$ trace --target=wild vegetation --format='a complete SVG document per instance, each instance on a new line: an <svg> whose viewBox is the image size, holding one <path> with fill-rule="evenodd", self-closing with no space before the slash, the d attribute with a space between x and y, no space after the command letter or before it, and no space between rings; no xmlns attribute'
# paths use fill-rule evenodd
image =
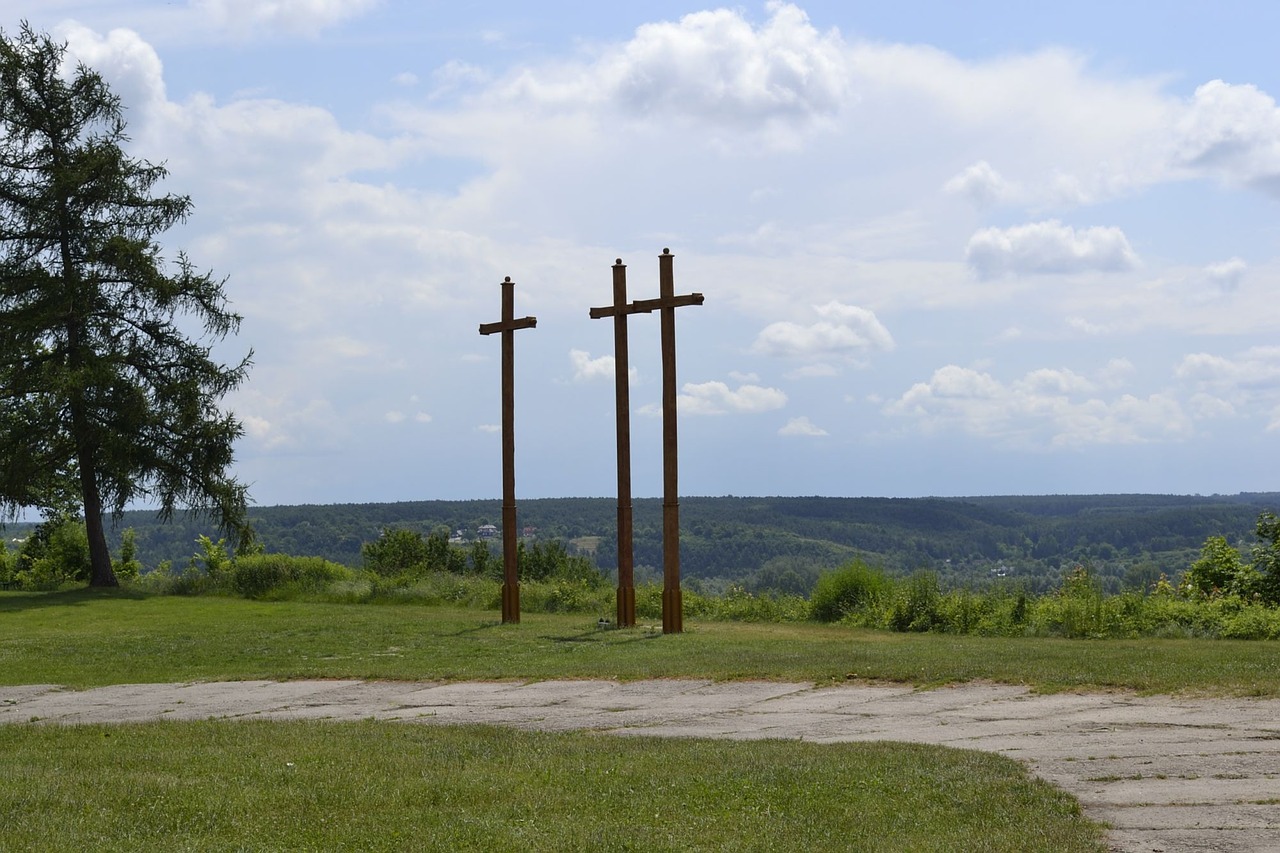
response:
<svg viewBox="0 0 1280 853"><path fill-rule="evenodd" d="M1219 535L1237 549L1248 550L1259 513L1280 505L1280 493L1215 496L1114 495L981 497L948 499L691 497L681 499L681 558L683 575L692 588L715 594L737 585L752 593L810 594L819 575L859 559L898 578L923 570L935 572L943 589L983 589L1014 581L1033 594L1055 591L1074 565L1088 566L1092 578L1109 594L1150 588L1162 575L1175 580L1196 560L1205 540ZM406 503L251 508L248 513L258 542L266 552L318 557L357 569L364 565L364 548L388 528L447 538L461 532L467 548L474 549L482 525L500 520L499 501L423 501ZM605 573L614 571L616 502L606 498L560 498L524 501L520 506L520 524L532 534L527 544L561 542L568 553L586 557ZM113 545L118 549L123 531L134 530L136 558L148 567L186 564L198 536L220 536L208 520L176 514L171 523L161 524L151 511L130 511L121 518ZM643 499L635 501L635 556L638 580L661 577L661 500ZM10 525L9 538L28 536L33 525Z"/></svg>
<svg viewBox="0 0 1280 853"><path fill-rule="evenodd" d="M857 558L818 576L810 594L753 589L739 582L709 589L695 577L683 596L688 618L780 622L821 621L902 632L1079 638L1190 637L1253 639L1280 639L1280 521L1267 510L1255 520L1255 543L1248 558L1222 536L1208 536L1192 564L1177 577L1158 576L1150 586L1111 593L1087 562L1062 570L1056 587L1040 593L1018 578L1002 578L978 587L948 587L937 572L927 569L897 576ZM116 573L136 589L167 594L222 594L274 600L294 598L345 603L406 602L499 610L501 563L486 540L455 544L443 527L426 536L407 528L387 528L363 546L363 566L355 568L319 557L267 553L257 548L233 555L223 541L200 535L196 552L179 567L169 563L141 572L131 532L124 535ZM614 610L613 581L585 555L571 552L561 541L522 541L517 552L524 610L592 614L607 619ZM0 584L23 589L52 589L84 581L89 566L83 525L74 519L58 518L37 527L14 555L0 550ZM661 619L661 586L650 581L637 587L637 616L647 619Z"/></svg>

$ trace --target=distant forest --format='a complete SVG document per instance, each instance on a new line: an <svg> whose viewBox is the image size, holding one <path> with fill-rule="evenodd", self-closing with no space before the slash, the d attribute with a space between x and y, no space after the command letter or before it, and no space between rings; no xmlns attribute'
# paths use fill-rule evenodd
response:
<svg viewBox="0 0 1280 853"><path fill-rule="evenodd" d="M899 575L930 569L947 588L1016 584L1038 593L1054 589L1074 565L1086 565L1108 592L1149 587L1162 573L1175 580L1194 560L1207 537L1222 535L1248 557L1259 512L1280 510L1280 493L1246 493L1226 496L1116 495L1001 496L953 498L687 497L680 503L682 575L691 586L716 592L733 583L752 591L807 592L819 574L857 559ZM258 507L250 509L250 518L265 551L323 558L359 567L362 544L376 540L384 528L404 528L428 534L445 530L474 541L483 525L501 523L500 500ZM559 498L521 501L518 508L521 530L540 540L561 540L571 552L589 554L606 573L615 569L617 506L613 498ZM168 560L175 568L188 564L200 535L218 536L210 523L183 516L161 525L152 512L127 512L114 531L133 528L141 561L149 570ZM635 560L638 581L661 577L661 499L634 500Z"/></svg>

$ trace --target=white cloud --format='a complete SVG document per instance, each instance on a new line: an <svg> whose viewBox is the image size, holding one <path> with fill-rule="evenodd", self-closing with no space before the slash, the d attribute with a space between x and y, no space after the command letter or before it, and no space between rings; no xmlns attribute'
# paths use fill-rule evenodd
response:
<svg viewBox="0 0 1280 853"><path fill-rule="evenodd" d="M401 423L407 418L403 412L396 410L385 412L384 418L388 423L395 424Z"/></svg>
<svg viewBox="0 0 1280 853"><path fill-rule="evenodd" d="M789 420L777 433L782 436L801 436L814 437L827 436L828 432L812 423L808 417L802 416Z"/></svg>
<svg viewBox="0 0 1280 853"><path fill-rule="evenodd" d="M845 52L838 33L819 34L802 10L790 3L770 2L771 17L761 28L751 26L737 10L721 9L685 15L679 22L642 25L618 57L605 63L605 78L627 108L650 112L679 112L689 115L753 121L776 116L807 116L833 113L844 102L846 83Z"/></svg>
<svg viewBox="0 0 1280 853"><path fill-rule="evenodd" d="M279 32L291 35L314 36L326 28L363 14L379 5L382 0L269 0L194 0L193 8L201 14L208 25L240 37L261 37Z"/></svg>
<svg viewBox="0 0 1280 853"><path fill-rule="evenodd" d="M1269 406L1280 400L1280 346L1257 346L1230 358L1206 353L1196 353L1185 356L1175 370L1175 377L1187 383L1206 399L1211 397L1243 413L1260 406Z"/></svg>
<svg viewBox="0 0 1280 853"><path fill-rule="evenodd" d="M501 426L494 424L481 424L476 427L477 431L488 434L496 434L501 432Z"/></svg>
<svg viewBox="0 0 1280 853"><path fill-rule="evenodd" d="M605 355L593 359L587 351L574 349L569 352L570 361L573 368L573 381L582 382L604 379L611 380L615 379L616 366L615 357L611 355ZM628 374L631 381L636 381L639 376L638 369L634 367L629 367Z"/></svg>
<svg viewBox="0 0 1280 853"><path fill-rule="evenodd" d="M832 318L807 325L786 321L775 322L762 330L753 345L753 351L770 356L807 359L860 354L870 351L888 351L894 348L893 338L873 312L864 308L833 301L813 309L820 317Z"/></svg>
<svg viewBox="0 0 1280 853"><path fill-rule="evenodd" d="M1231 85L1215 79L1199 87L1175 124L1174 151L1175 162L1193 171L1215 175L1234 183L1257 185L1273 194L1280 194L1280 113L1273 98L1252 85Z"/></svg>
<svg viewBox="0 0 1280 853"><path fill-rule="evenodd" d="M980 230L971 237L966 250L966 257L971 266L984 278L1012 275L1128 270L1138 266L1138 260L1123 232L1116 227L1089 227L1079 231L1056 220L1050 220L1002 229L994 227Z"/></svg>
<svg viewBox="0 0 1280 853"><path fill-rule="evenodd" d="M839 375L840 371L835 367L826 363L818 362L803 365L793 370L789 371L785 374L787 378L794 379L825 378Z"/></svg>
<svg viewBox="0 0 1280 853"><path fill-rule="evenodd" d="M886 414L914 419L923 430L935 431L955 428L983 438L997 439L1015 447L1077 447L1095 444L1123 444L1181 440L1191 435L1191 421L1175 398L1167 394L1152 394L1143 399L1126 393L1108 400L1097 395L1094 382L1069 370L1039 369L1006 384L987 373L950 364L936 371L929 381L913 385L905 394L883 407Z"/></svg>
<svg viewBox="0 0 1280 853"><path fill-rule="evenodd" d="M122 28L114 29L104 36L73 21L58 26L58 35L67 42L68 56L94 69L104 77L129 111L128 115L154 111L166 103L166 88L163 77L163 65L156 51L134 31Z"/></svg>
<svg viewBox="0 0 1280 853"><path fill-rule="evenodd" d="M519 67L504 75L471 101L472 106L504 109L515 104L528 118L530 108L554 116L560 125L572 127L571 115L594 116L575 130L590 132L597 118L605 114L636 126L658 117L728 128L741 137L744 131L761 131L767 140L785 147L793 145L805 129L834 117L849 99L848 49L837 31L819 32L800 8L789 3L769 2L767 20L757 26L739 10L724 8L687 14L678 20L642 24L625 43L602 45L584 60Z"/></svg>
<svg viewBox="0 0 1280 853"><path fill-rule="evenodd" d="M1199 419L1231 418L1237 415L1236 407L1229 401L1207 393L1200 392L1193 395L1188 402L1189 408L1193 416Z"/></svg>
<svg viewBox="0 0 1280 853"><path fill-rule="evenodd" d="M983 160L970 166L947 181L943 188L945 192L963 197L979 207L987 207L1010 199L1015 195L1016 189L998 173L987 161Z"/></svg>
<svg viewBox="0 0 1280 853"><path fill-rule="evenodd" d="M344 445L350 436L332 403L328 399L313 398L301 400L286 395L271 396L256 389L238 391L229 401L230 407L245 426L249 454L292 453L308 454L330 452Z"/></svg>
<svg viewBox="0 0 1280 853"><path fill-rule="evenodd" d="M693 415L749 414L775 410L783 407L787 401L787 395L779 389L747 384L741 385L735 391L723 382L712 381L703 383L685 383L677 401L678 408L683 413ZM645 413L653 413L651 409Z"/></svg>

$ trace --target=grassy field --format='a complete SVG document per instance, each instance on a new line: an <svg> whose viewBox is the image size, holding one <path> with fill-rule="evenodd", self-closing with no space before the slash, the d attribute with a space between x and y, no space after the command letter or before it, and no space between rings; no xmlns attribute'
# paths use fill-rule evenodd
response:
<svg viewBox="0 0 1280 853"><path fill-rule="evenodd" d="M1073 799L1028 776L1010 759L968 751L897 744L746 743L540 734L479 727L430 727L391 723L302 723L222 722L68 727L0 726L0 840L5 850L171 851L202 850L676 851L681 850L1043 851L1050 853L1104 850L1098 827L1082 817Z"/></svg>
<svg viewBox="0 0 1280 853"><path fill-rule="evenodd" d="M505 730L380 724L211 722L107 726L0 725L0 834L9 849L569 850L1103 850L1100 827L1084 819L1072 799L1028 777L1020 765L995 756L926 746L608 739L592 734L546 735ZM53 683L79 687L117 683L235 679L346 678L418 680L683 677L812 681L887 680L930 686L979 678L1045 689L1130 689L1147 692L1280 696L1280 651L1274 643L1196 640L1067 640L888 633L817 625L686 621L686 633L665 637L654 626L600 631L593 616L527 614L519 625L502 625L492 612L406 605L330 604L76 591L50 594L0 593L0 684Z"/></svg>
<svg viewBox="0 0 1280 853"><path fill-rule="evenodd" d="M268 602L206 596L189 598L77 591L60 593L0 593L0 684L51 683L80 687L115 683L237 679L353 678L407 680L696 677L830 682L850 679L887 680L929 686L980 679L1027 685L1045 691L1068 689L1131 689L1144 692L1280 696L1280 647L1268 642L1212 640L1070 640L889 633L809 624L766 624L687 621L684 634L665 636L652 626L621 630L598 630L592 617L527 613L519 625L501 625L495 612L431 607Z"/></svg>

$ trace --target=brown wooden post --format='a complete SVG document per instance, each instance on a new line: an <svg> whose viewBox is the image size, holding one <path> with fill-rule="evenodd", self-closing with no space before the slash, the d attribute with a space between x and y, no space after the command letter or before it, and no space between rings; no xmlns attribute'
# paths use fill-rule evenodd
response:
<svg viewBox="0 0 1280 853"><path fill-rule="evenodd" d="M660 258L660 297L655 300L638 300L632 305L637 312L660 311L663 385L663 458L664 472L663 539L664 580L663 599L663 633L681 633L683 629L683 611L680 573L677 428L677 390L675 344L675 308L687 305L701 305L705 299L700 292L677 297L674 293L673 256L665 247Z"/></svg>
<svg viewBox="0 0 1280 853"><path fill-rule="evenodd" d="M502 519L503 537L504 579L502 590L502 622L507 623L518 623L520 619L517 534L517 520L515 496L514 431L514 330L536 327L536 318L531 316L514 320L514 283L507 276L502 283L502 320L496 323L480 324L479 331L482 336L502 332L502 413L503 489Z"/></svg>
<svg viewBox="0 0 1280 853"><path fill-rule="evenodd" d="M597 319L610 316L614 318L615 362L618 503L617 514L617 565L618 579L616 623L618 627L632 627L636 624L635 605L631 470L630 460L629 375L627 317L635 309L626 303L626 268L619 257L613 267L613 305L590 309L590 318Z"/></svg>

